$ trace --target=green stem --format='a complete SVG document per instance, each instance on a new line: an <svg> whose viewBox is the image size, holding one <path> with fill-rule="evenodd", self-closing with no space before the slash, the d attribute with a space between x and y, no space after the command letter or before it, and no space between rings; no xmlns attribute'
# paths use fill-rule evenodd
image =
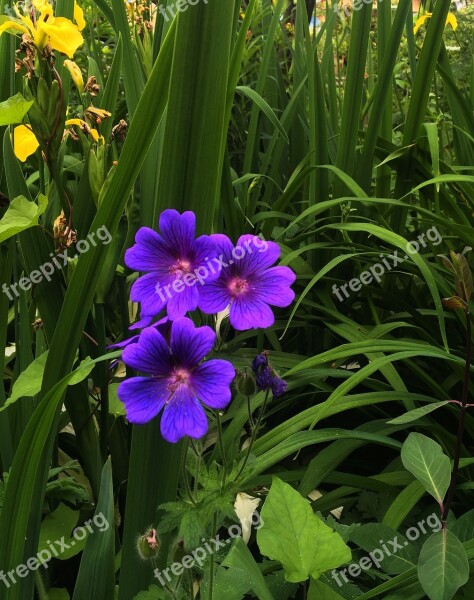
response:
<svg viewBox="0 0 474 600"><path fill-rule="evenodd" d="M453 498L458 474L465 422L466 413L468 408L468 394L472 344L471 339L471 321L469 308L467 306L466 311L466 359L465 363L463 387L461 401L461 408L453 463L453 467L450 485L446 502L445 502L442 514L442 520L443 528L446 528L446 521Z"/></svg>
<svg viewBox="0 0 474 600"><path fill-rule="evenodd" d="M227 463L223 441L223 432L221 419L219 411L215 411L216 413L216 418L218 434L218 442L222 461L223 467L222 479L221 484L221 492L225 486L225 482L227 473Z"/></svg>
<svg viewBox="0 0 474 600"><path fill-rule="evenodd" d="M247 449L247 452L244 459L242 466L241 466L237 475L235 479L238 480L238 479L244 470L250 456L251 451L254 444L263 415L265 411L269 395L270 389L267 389L261 411L260 412L256 423L253 429L250 443Z"/></svg>
<svg viewBox="0 0 474 600"><path fill-rule="evenodd" d="M39 600L49 600L49 597L45 586L41 575L39 571L36 571L35 573L36 589L37 587L38 596Z"/></svg>

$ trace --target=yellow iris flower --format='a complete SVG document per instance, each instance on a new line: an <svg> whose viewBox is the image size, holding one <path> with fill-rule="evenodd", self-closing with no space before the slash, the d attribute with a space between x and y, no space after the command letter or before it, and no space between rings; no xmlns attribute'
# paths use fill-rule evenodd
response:
<svg viewBox="0 0 474 600"><path fill-rule="evenodd" d="M77 118L66 120L65 125L67 126L71 126L75 125L80 127L82 131L90 135L94 142L98 143L100 139L102 144L106 144L105 143L104 137L99 135L98 131L95 129L90 127L84 120Z"/></svg>
<svg viewBox="0 0 474 600"><path fill-rule="evenodd" d="M9 20L0 25L0 35L5 32L14 34L18 32L29 35L38 50L42 51L45 46L49 44L53 49L63 53L72 58L77 49L85 42L80 31L85 25L82 9L75 3L74 17L76 21L77 25L68 19L61 17L54 17L52 7L47 0L33 0L33 5L39 14L35 23L27 13L23 15L15 8L19 20Z"/></svg>
<svg viewBox="0 0 474 600"><path fill-rule="evenodd" d="M24 125L19 125L13 129L13 142L14 152L16 156L20 161L25 162L30 155L34 154L39 146L39 143L36 137L30 128Z"/></svg>
<svg viewBox="0 0 474 600"><path fill-rule="evenodd" d="M13 133L13 146L15 155L21 162L25 162L29 156L35 153L39 146L39 142L30 127L23 125L19 125L14 128ZM105 144L104 137L100 135L97 129L90 127L84 120L77 118L73 118L65 121L65 126L79 126L84 133L89 135L95 143Z"/></svg>
<svg viewBox="0 0 474 600"><path fill-rule="evenodd" d="M428 12L423 15L417 19L414 28L414 34L416 34L419 30L425 23L425 22L431 18L432 13ZM457 20L454 14L450 12L447 17L446 21L446 25L450 25L454 31L456 30L458 25Z"/></svg>

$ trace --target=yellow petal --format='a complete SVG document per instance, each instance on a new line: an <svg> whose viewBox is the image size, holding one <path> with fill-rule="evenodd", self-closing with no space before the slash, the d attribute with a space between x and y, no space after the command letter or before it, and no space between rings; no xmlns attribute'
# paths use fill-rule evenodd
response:
<svg viewBox="0 0 474 600"><path fill-rule="evenodd" d="M39 21L44 21L53 17L53 8L51 4L46 0L39 0L41 1L36 0L33 4L40 14Z"/></svg>
<svg viewBox="0 0 474 600"><path fill-rule="evenodd" d="M91 105L87 108L85 112L100 118L103 119L111 116L111 114L109 111L99 108L95 107Z"/></svg>
<svg viewBox="0 0 474 600"><path fill-rule="evenodd" d="M90 135L96 143L99 141L99 134L97 130L92 128L91 128L89 132Z"/></svg>
<svg viewBox="0 0 474 600"><path fill-rule="evenodd" d="M82 8L76 3L78 2L74 2L74 20L76 23L79 30L80 31L81 31L85 28L86 24L84 17L84 14Z"/></svg>
<svg viewBox="0 0 474 600"><path fill-rule="evenodd" d="M74 118L72 119L66 120L65 124L66 126L75 125L82 127L84 127L82 126L88 127L87 123L84 121L78 118Z"/></svg>
<svg viewBox="0 0 474 600"><path fill-rule="evenodd" d="M81 70L78 65L74 62L68 59L64 60L64 65L68 70L72 79L78 89L80 94L82 94L84 89L84 83Z"/></svg>
<svg viewBox="0 0 474 600"><path fill-rule="evenodd" d="M0 35L6 31L13 34L17 31L21 32L22 33L29 33L28 29L22 25L14 21L6 21L1 25L0 26Z"/></svg>
<svg viewBox="0 0 474 600"><path fill-rule="evenodd" d="M452 25L451 26L454 32L456 30L458 25L456 17L453 13L449 12L447 17L446 24Z"/></svg>
<svg viewBox="0 0 474 600"><path fill-rule="evenodd" d="M51 6L48 0L32 0L33 7L39 12L40 12L41 14L42 10L48 10L47 6Z"/></svg>
<svg viewBox="0 0 474 600"><path fill-rule="evenodd" d="M38 22L38 29L46 33L49 37L49 43L53 49L63 53L72 58L75 52L84 42L84 40L76 25L75 25L68 19L62 17L58 17L51 20L49 18L47 22Z"/></svg>
<svg viewBox="0 0 474 600"><path fill-rule="evenodd" d="M24 125L19 125L13 129L13 140L14 152L16 156L20 161L25 162L27 158L35 152L39 146L39 142L33 132L29 128Z"/></svg>
<svg viewBox="0 0 474 600"><path fill-rule="evenodd" d="M431 17L432 13L425 13L424 15L418 18L415 24L414 29L414 34L416 34L423 24Z"/></svg>

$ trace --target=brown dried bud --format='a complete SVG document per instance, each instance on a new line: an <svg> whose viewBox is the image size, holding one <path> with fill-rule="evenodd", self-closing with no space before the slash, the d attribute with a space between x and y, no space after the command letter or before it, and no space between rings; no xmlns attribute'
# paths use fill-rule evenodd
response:
<svg viewBox="0 0 474 600"><path fill-rule="evenodd" d="M88 79L85 86L84 91L89 93L91 95L90 96L94 97L100 93L100 85L98 84L95 76L92 76L88 78Z"/></svg>
<svg viewBox="0 0 474 600"><path fill-rule="evenodd" d="M458 296L452 296L454 297L447 298L443 298L442 301L443 304L446 308L456 310L462 310L466 311L468 307L468 306L464 300Z"/></svg>
<svg viewBox="0 0 474 600"><path fill-rule="evenodd" d="M76 232L70 228L69 224L64 215L62 210L61 213L54 222L53 227L53 235L58 249L68 248L76 242Z"/></svg>
<svg viewBox="0 0 474 600"><path fill-rule="evenodd" d="M119 123L115 126L114 126L112 130L111 135L112 140L122 141L125 139L128 128L128 124L125 120L121 119Z"/></svg>
<svg viewBox="0 0 474 600"><path fill-rule="evenodd" d="M41 318L36 318L32 324L33 329L36 331L43 328L43 322Z"/></svg>

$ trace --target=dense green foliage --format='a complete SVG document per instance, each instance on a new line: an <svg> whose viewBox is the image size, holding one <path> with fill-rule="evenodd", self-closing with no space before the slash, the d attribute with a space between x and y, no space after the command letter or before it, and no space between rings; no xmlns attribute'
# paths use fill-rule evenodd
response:
<svg viewBox="0 0 474 600"><path fill-rule="evenodd" d="M107 600L289 598L336 600L471 599L474 589L470 568L474 561L473 460L474 420L472 416L471 309L474 194L474 115L473 6L456 10L457 30L448 21L449 1L426 2L430 14L415 35L411 0L360 4L351 11L329 6L317 27L308 18L305 3L280 0L204 0L190 4L173 19L162 15L181 2L162 0L163 14L152 3L117 0L78 0L85 13L84 44L73 54L86 88L80 88L58 47L53 61L10 32L0 34L0 334L2 383L0 392L0 599ZM233 240L252 232L281 244L282 262L297 273L295 303L277 311L273 327L241 332L196 311L194 320L218 328L217 355L232 362L243 378L255 356L266 349L271 365L288 384L287 392L276 400L239 382L227 411L208 411L210 429L206 438L171 444L162 439L157 421L131 426L116 392L120 382L134 374L107 345L128 338L139 309L130 299L130 287L138 276L125 266L124 255L140 226L156 227L158 216L166 208L195 211L199 235L224 232ZM70 546L45 564L6 580L2 577L61 539ZM20 161L17 128L22 122L32 129L40 145ZM53 15L74 18L74 0L57 0ZM79 242L100 231L109 233L82 252ZM233 539L231 525L242 531L255 509L261 519ZM169 569L189 555L200 558L191 567ZM220 547L205 548L216 535L226 542ZM38 272L59 255L60 267ZM87 533L83 541L71 535L77 526ZM12 15L10 7L2 0L0 14Z"/></svg>

